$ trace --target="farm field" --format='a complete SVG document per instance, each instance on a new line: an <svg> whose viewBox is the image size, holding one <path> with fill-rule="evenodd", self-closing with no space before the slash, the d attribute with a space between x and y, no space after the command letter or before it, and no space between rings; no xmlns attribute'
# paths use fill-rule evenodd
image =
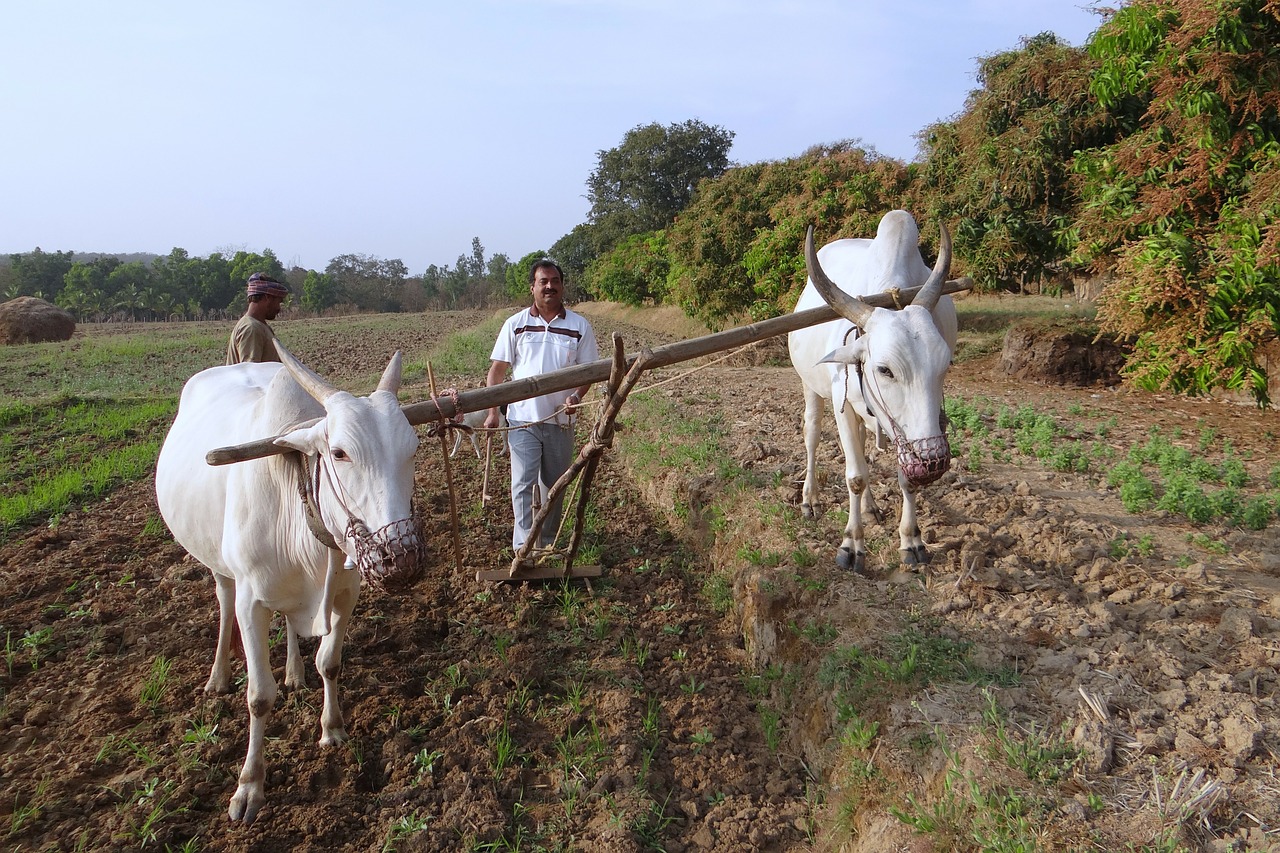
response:
<svg viewBox="0 0 1280 853"><path fill-rule="evenodd" d="M403 595L364 592L348 638L341 689L350 743L334 750L318 747L319 679L310 668L308 690L282 694L268 732L267 804L252 827L228 822L225 812L245 750L247 722L243 693L203 695L217 629L212 580L166 535L146 474L83 504L7 531L0 547L0 632L7 644L0 689L0 835L12 850L856 850L1270 850L1279 821L1277 677L1280 660L1280 416L1241 405L1122 390L1037 385L1005 375L996 350L965 333L966 323L999 326L976 302L961 311L962 349L947 381L954 467L920 498L920 519L934 562L915 574L899 569L891 457L875 456L876 496L889 518L871 527L874 566L862 577L833 567L846 507L838 445L829 421L823 446L824 514L814 523L799 518L801 392L777 345L652 373L629 403L593 490L584 559L605 568L592 583L480 584L472 574L510 562L505 459L493 461L489 506L481 506L481 465L465 446L451 463L462 541L455 556L440 441L423 436L416 481L433 556L425 578ZM491 338L493 311L277 322L278 335L303 361L339 385L367 393L394 348L406 352L405 402L429 396L428 359L438 388L475 386L481 374L441 350L456 332ZM67 344L9 348L0 390L21 402L32 387L83 388L87 380L51 379L47 347L75 371L107 341L152 373L125 377L106 364L84 395L99 402L126 394L174 398L184 374L220 362L231 323L88 328ZM667 312L585 305L603 345L616 330L631 350L699 333ZM7 422L7 446L58 465L163 434L164 418L101 438L96 450L43 448L35 414ZM32 473L4 470L7 491Z"/></svg>

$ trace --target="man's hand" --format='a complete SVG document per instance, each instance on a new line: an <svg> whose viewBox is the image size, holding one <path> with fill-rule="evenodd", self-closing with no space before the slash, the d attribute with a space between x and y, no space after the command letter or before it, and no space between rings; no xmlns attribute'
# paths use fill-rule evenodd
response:
<svg viewBox="0 0 1280 853"><path fill-rule="evenodd" d="M570 393L565 399L564 410L567 415L573 415L581 402L579 394L575 391Z"/></svg>
<svg viewBox="0 0 1280 853"><path fill-rule="evenodd" d="M499 418L499 407L493 407L488 410L484 423L485 428L492 430L498 428L500 423Z"/></svg>

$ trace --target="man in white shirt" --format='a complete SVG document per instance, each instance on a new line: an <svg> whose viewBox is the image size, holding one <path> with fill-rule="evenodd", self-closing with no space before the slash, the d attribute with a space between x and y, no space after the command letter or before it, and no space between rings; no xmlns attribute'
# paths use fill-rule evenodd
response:
<svg viewBox="0 0 1280 853"><path fill-rule="evenodd" d="M598 359L597 343L590 322L563 305L564 282L561 267L549 257L535 263L530 273L531 306L510 317L499 332L491 357L492 362L485 385L492 386L506 380L509 369L512 379L522 379L573 365L590 363ZM532 524L533 490L539 479L549 488L571 466L575 449L571 417L589 389L589 383L569 392L557 392L508 404L506 416L511 429L508 436L512 474L513 547L517 552L528 538ZM560 522L562 502L557 499L542 529L539 545L550 545ZM496 406L489 411L485 424L490 429L498 427L499 413Z"/></svg>

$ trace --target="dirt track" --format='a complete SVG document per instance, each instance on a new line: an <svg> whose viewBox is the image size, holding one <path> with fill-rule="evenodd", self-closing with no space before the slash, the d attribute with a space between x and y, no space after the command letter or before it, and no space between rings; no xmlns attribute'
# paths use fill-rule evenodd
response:
<svg viewBox="0 0 1280 853"><path fill-rule="evenodd" d="M1044 849L1113 849L1145 844L1177 826L1187 849L1208 849L1213 836L1248 838L1256 851L1280 820L1274 771L1280 741L1275 706L1280 600L1277 527L1254 532L1197 527L1178 517L1128 516L1115 493L1080 475L1054 473L1027 461L954 470L922 498L920 515L935 557L928 573L910 577L886 562L862 578L831 567L843 496L832 429L825 446L828 512L812 527L761 524L759 506L791 502L800 465L799 392L787 367L717 366L691 375L663 392L690 412L721 417L737 462L775 476L756 498L722 505L739 514L691 538L670 496L716 502L715 480L698 471L636 486L624 471L626 430L595 491L605 577L592 585L477 585L470 571L501 566L509 532L502 505L481 512L475 458L455 460L464 533L462 574L454 570L438 449L424 441L418 476L437 557L434 571L406 597L364 596L351 631L342 686L350 746L332 751L316 747L318 700L313 690L282 698L269 732L267 806L252 828L229 824L224 813L246 744L243 695L203 696L217 620L211 580L166 537L143 532L155 504L146 482L0 549L1 623L17 650L3 679L0 805L13 850L165 848L197 838L199 850L418 850L493 849L672 850L931 849L887 812L908 791L936 793L946 769L938 738L993 785L1026 783L989 756L982 687L952 679L910 694L869 693L862 710L881 724L874 749L839 751L840 711L818 668L832 650L852 645L874 650L912 624L971 649L976 664L1018 676L991 693L1011 728L1065 733L1085 755L1059 797L1034 814ZM1251 451L1250 472L1261 478L1280 455L1276 416L1237 406L1121 392L1027 386L998 376L992 360L953 368L947 393L1059 412L1065 418L1117 421L1108 442L1140 442L1155 423L1193 445L1203 424ZM1223 789L1206 813L1212 833L1174 814L1173 784L1201 769ZM736 604L722 616L700 595L707 575L732 576ZM161 697L147 704L139 692L160 657L172 663ZM299 346L302 358L333 377L345 354ZM350 358L372 358L405 342L362 341ZM846 779L851 754L875 767L870 779ZM895 554L892 519L875 531L886 554ZM625 327L623 336L663 344L662 334ZM784 554L780 564L764 565L750 548ZM881 504L896 513L896 501L878 487ZM48 627L48 641L22 645ZM855 795L853 818L839 810Z"/></svg>

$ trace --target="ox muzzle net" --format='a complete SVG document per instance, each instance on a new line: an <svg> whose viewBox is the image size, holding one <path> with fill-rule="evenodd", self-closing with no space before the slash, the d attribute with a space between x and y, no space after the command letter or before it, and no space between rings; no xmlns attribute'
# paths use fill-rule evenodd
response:
<svg viewBox="0 0 1280 853"><path fill-rule="evenodd" d="M376 589L383 590L407 586L420 579L425 554L421 516L412 508L410 517L393 522L373 531L350 511L339 484L329 471L322 456L316 456L313 468L310 461L313 457L296 454L299 466L299 491L308 525L314 536L324 545L335 550L342 550L322 520L317 498L322 470L339 503L347 513L348 520L344 533L345 538L352 543L354 553L346 563L359 571L363 581Z"/></svg>

